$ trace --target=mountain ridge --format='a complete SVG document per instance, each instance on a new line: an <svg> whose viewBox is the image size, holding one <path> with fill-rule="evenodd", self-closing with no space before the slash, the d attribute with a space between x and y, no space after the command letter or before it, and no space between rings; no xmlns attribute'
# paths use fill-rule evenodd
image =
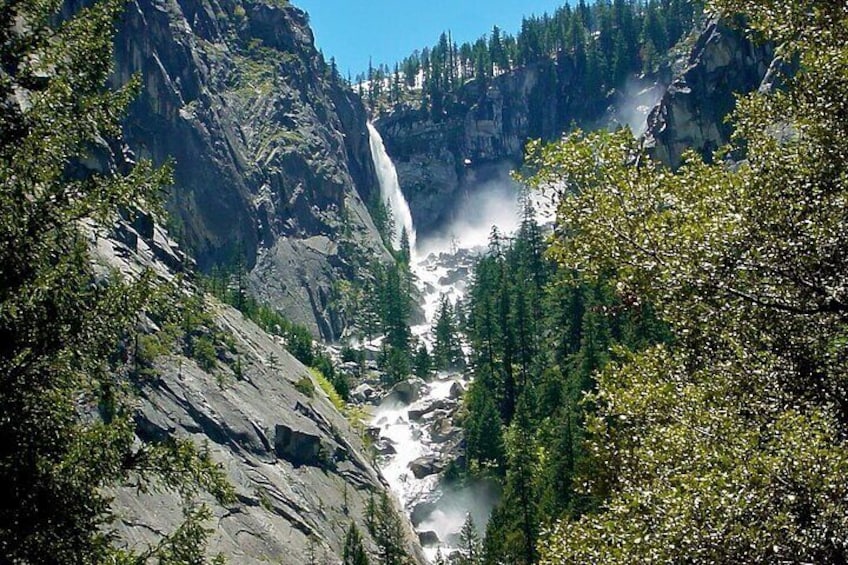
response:
<svg viewBox="0 0 848 565"><path fill-rule="evenodd" d="M364 257L389 258L365 205L379 187L368 147L365 109L354 93L328 74L326 65L317 50L304 12L287 3L228 0L138 0L128 4L116 42L115 84L124 84L135 72L143 76L144 90L131 107L124 126L124 140L137 155L161 163L174 159L174 185L168 197L171 231L206 272L214 266L243 264L268 300L325 340L339 339L347 323L329 301L335 280L354 277ZM318 251L306 241L315 236L324 236L334 244ZM263 286L260 281L271 277L281 282L276 288Z"/></svg>

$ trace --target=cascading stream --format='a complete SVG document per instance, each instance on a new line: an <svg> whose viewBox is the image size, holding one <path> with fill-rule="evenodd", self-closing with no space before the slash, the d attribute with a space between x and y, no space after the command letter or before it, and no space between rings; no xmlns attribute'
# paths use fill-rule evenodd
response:
<svg viewBox="0 0 848 565"><path fill-rule="evenodd" d="M459 546L458 534L468 513L482 533L499 496L498 488L489 482L482 481L456 486L441 484L439 472L457 453L462 433L451 420L461 400L461 392L470 384L464 374L439 372L432 381L423 386L413 402L404 402L396 397L387 397L376 410L371 425L380 430L380 440L387 448L380 460L381 471L422 535L426 554L432 559L439 548L445 556ZM412 328L412 333L432 349L432 330L441 296L446 296L451 303L462 300L477 257L486 250L492 226L497 226L501 234L509 235L519 228L519 186L510 178L508 166L497 166L489 176L490 180L473 186L468 197L458 207L455 219L443 232L418 243L409 206L402 192L395 167L376 128L368 123L373 162L379 178L381 195L395 220L392 244L399 250L402 231L406 231L409 240L412 270L422 300L425 322ZM535 192L531 197L537 219L550 222L553 211L546 196ZM422 464L431 468L422 470Z"/></svg>
<svg viewBox="0 0 848 565"><path fill-rule="evenodd" d="M410 415L410 411L425 410L438 402L445 402L456 385L467 386L464 375L440 373L436 378L421 390L419 398L411 403L404 403L396 399L386 399L375 411L372 426L380 429L380 437L391 443L393 454L380 458L380 470L407 511L412 513L417 506L437 499L441 486L438 472L417 478L412 469L416 461L429 457L441 459L439 442L434 440L430 432L432 421L425 422ZM421 257L417 247L416 234L409 206L401 190L396 169L376 128L369 122L368 129L373 161L379 179L381 195L394 220L393 245L398 250L401 244L401 234L406 231L410 247L411 267L424 303L425 322L412 328L413 332L418 338L432 346L431 331L437 305L442 294L454 300L462 296L466 285L464 277L458 281L446 276L451 269L456 267L456 257L448 258L448 247L444 242L436 243L427 257ZM440 549L448 554L455 545L451 540L459 531L471 504L455 499L451 508L435 508L420 519L419 530L434 532L438 536ZM438 547L425 547L425 552L432 560ZM484 509L484 515L477 517L478 523L483 523L490 509ZM462 402L455 395L453 402Z"/></svg>

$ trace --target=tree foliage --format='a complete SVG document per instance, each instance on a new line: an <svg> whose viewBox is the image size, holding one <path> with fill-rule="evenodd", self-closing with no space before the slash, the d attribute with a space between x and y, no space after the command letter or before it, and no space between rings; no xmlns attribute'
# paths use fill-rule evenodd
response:
<svg viewBox="0 0 848 565"><path fill-rule="evenodd" d="M479 565L482 561L482 545L477 528L470 514L467 514L460 533L460 543L459 556L456 560L459 565Z"/></svg>
<svg viewBox="0 0 848 565"><path fill-rule="evenodd" d="M589 278L612 277L616 294L629 302L649 302L672 329L674 341L625 356L602 371L594 399L598 411L589 417L590 447L604 472L588 478L590 487L603 487L610 493L599 514L561 522L543 548L543 562L663 563L780 562L842 563L848 555L848 491L846 487L848 414L846 326L848 315L846 194L848 175L848 12L843 2L715 0L714 9L745 13L752 30L775 42L781 58L801 64L797 75L783 78L783 88L742 98L734 115L736 134L730 155L744 155L743 162L706 164L692 153L676 174L652 162L627 132L570 135L562 144L533 148L536 184L557 186L562 192L554 254L559 262Z"/></svg>
<svg viewBox="0 0 848 565"><path fill-rule="evenodd" d="M409 557L404 547L405 534L401 519L397 513L388 494L382 492L378 500L370 498L366 514L368 530L377 545L380 565L408 565Z"/></svg>
<svg viewBox="0 0 848 565"><path fill-rule="evenodd" d="M345 538L342 561L343 565L369 565L369 561L364 548L361 535L356 525L352 522L349 527L348 531Z"/></svg>
<svg viewBox="0 0 848 565"><path fill-rule="evenodd" d="M93 171L80 166L82 160L103 149L104 140L118 135L120 114L132 98L138 81L114 92L103 87L110 73L114 22L122 6L118 1L96 2L68 17L58 16L59 2L19 0L2 4L0 14L0 182L0 447L0 561L23 563L95 563L155 558L163 562L201 561L206 530L201 523L209 514L202 508L186 511L186 523L144 554L134 555L113 548L111 499L106 490L131 483L141 489L174 488L190 500L203 488L226 500L231 492L218 468L190 443L173 440L139 447L135 443L132 388L128 381L127 346L142 313L158 293L156 283L148 272L129 282L117 274L94 271L86 225L113 220L120 211L154 206L157 192L170 175L143 162L121 170Z"/></svg>
<svg viewBox="0 0 848 565"><path fill-rule="evenodd" d="M372 110L381 106L393 106L403 99L419 101L433 121L441 121L468 88L469 80L482 88L499 75L525 67L535 67L546 86L540 89L540 103L548 103L552 97L569 121L579 114L591 119L606 109L607 94L614 89L622 87L628 75L656 71L671 48L687 35L700 18L702 1L694 0L647 0L643 2L628 0L598 0L589 4L582 0L578 3L566 3L552 13L524 18L515 36L494 25L490 33L472 42L457 45L448 33L442 33L435 45L416 51L404 59L393 71L386 65L369 68L367 101ZM541 119L531 111L531 130L540 135ZM359 76L360 83L366 80L366 76Z"/></svg>
<svg viewBox="0 0 848 565"><path fill-rule="evenodd" d="M466 303L467 319L465 327L474 379L465 396L464 430L467 471L473 475L485 475L497 479L503 488L502 498L487 526L483 554L483 563L532 563L537 561L541 528L565 516L577 516L596 507L603 494L579 491L579 473L593 470L594 455L584 448L585 421L593 406L584 402L584 395L595 388L595 373L610 361L614 347L638 350L666 339L666 332L647 306L617 298L606 278L592 281L548 259L549 246L535 217L531 198L525 193L521 223L515 236L509 240L493 230L488 254L476 264Z"/></svg>
<svg viewBox="0 0 848 565"><path fill-rule="evenodd" d="M462 350L458 325L454 309L447 296L442 295L433 328L434 345L433 343L432 361L434 368L441 371L462 369L465 364L464 354Z"/></svg>

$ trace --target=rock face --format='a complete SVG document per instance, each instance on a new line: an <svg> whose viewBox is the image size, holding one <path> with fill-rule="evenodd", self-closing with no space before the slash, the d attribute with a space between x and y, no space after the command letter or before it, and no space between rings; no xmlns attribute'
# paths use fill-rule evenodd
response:
<svg viewBox="0 0 848 565"><path fill-rule="evenodd" d="M774 51L770 45L755 45L742 32L716 20L707 23L690 54L688 63L683 71L672 83L659 103L649 115L646 143L656 158L674 168L680 166L683 152L691 148L707 157L729 140L733 128L723 120L732 110L735 104L735 94L743 94L758 89L765 79L774 59Z"/></svg>
<svg viewBox="0 0 848 565"><path fill-rule="evenodd" d="M419 378L410 378L394 385L387 394L386 398L405 404L409 404L418 400L425 385L424 381Z"/></svg>
<svg viewBox="0 0 848 565"><path fill-rule="evenodd" d="M440 458L433 456L425 456L412 461L409 465L409 467L416 479L421 479L427 476L435 474L443 470L444 465Z"/></svg>
<svg viewBox="0 0 848 565"><path fill-rule="evenodd" d="M161 163L174 159L174 183L167 203L174 220L171 230L205 270L217 264L246 265L254 291L325 339L338 338L346 323L332 309L330 297L334 281L353 275L360 257L387 257L364 203L378 187L367 138L366 113L359 98L331 76L315 48L306 14L285 2L269 0L133 0L127 4L116 44L115 83L123 84L136 72L142 77L143 89L125 121L125 140L137 155ZM85 0L66 0L69 8Z"/></svg>
<svg viewBox="0 0 848 565"><path fill-rule="evenodd" d="M532 65L497 77L486 84L474 79L468 82L459 90L453 103L437 121L425 110L402 107L380 118L376 124L396 165L401 186L410 203L417 229L426 232L446 221L452 208L470 186L487 180L493 173L492 166L505 162L517 163L521 161L525 141L531 137L553 137L568 113L552 94L558 90L557 74L570 72L553 66Z"/></svg>
<svg viewBox="0 0 848 565"><path fill-rule="evenodd" d="M246 564L275 563L308 563L311 550L325 562L340 563L346 530L355 521L364 537L365 548L374 557L378 550L365 528L368 499L386 491L386 485L366 454L364 443L345 418L339 414L315 382L312 387L295 386L312 377L309 371L283 349L280 344L232 308L209 301L216 329L228 335L229 348L219 356L212 371L203 370L195 361L178 353L158 359L155 366L156 375L141 382L141 397L136 419L139 441L161 440L168 437L184 437L208 447L214 460L222 464L236 491L237 501L226 508L206 499L214 514L209 552L224 554L230 563ZM104 272L111 267L131 277L149 266L163 279L176 280L167 263L186 259L158 226L148 236L125 222L118 223L110 237L97 237L92 240ZM144 493L129 488L116 491L117 530L123 543L141 550L155 540L158 532L171 532L182 521L180 498L168 490ZM417 538L406 521L406 548L416 564L425 563Z"/></svg>
<svg viewBox="0 0 848 565"><path fill-rule="evenodd" d="M735 93L747 93L759 87L774 56L771 47L754 45L743 34L714 19L697 32L697 38L679 74L674 65L664 65L655 76L633 80L620 92L610 92L606 99L585 100L573 86L581 80L581 69L573 68L568 57L517 69L497 77L485 84L473 79L461 87L442 115L435 117L425 110L399 106L376 122L397 169L401 186L407 196L418 230L425 233L445 223L472 187L503 177L504 164L513 167L521 163L526 140L536 138L552 140L575 124L590 129L632 122L635 112L642 117L651 109L646 139L657 158L676 167L686 146L707 154L727 141L731 128L722 121L733 106Z"/></svg>

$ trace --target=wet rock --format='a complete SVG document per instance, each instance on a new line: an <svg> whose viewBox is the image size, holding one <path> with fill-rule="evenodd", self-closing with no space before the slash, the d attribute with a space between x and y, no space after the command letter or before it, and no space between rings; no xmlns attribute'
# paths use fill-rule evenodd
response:
<svg viewBox="0 0 848 565"><path fill-rule="evenodd" d="M370 403L376 401L378 397L377 392L373 387L366 383L364 383L351 390L351 397L355 402L362 403Z"/></svg>
<svg viewBox="0 0 848 565"><path fill-rule="evenodd" d="M446 409L438 409L429 412L423 416L423 422L426 424L430 424L435 421L439 421L445 419L450 421L450 410Z"/></svg>
<svg viewBox="0 0 848 565"><path fill-rule="evenodd" d="M425 521L438 507L436 503L432 501L424 501L426 502L421 502L415 505L412 509L410 517L412 524L416 527Z"/></svg>
<svg viewBox="0 0 848 565"><path fill-rule="evenodd" d="M451 387L449 393L449 398L453 399L457 399L461 398L465 391L465 390L461 383L457 382L454 382Z"/></svg>
<svg viewBox="0 0 848 565"><path fill-rule="evenodd" d="M398 383L392 387L387 396L387 399L394 400L407 404L415 402L420 398L422 391L426 386L423 380L419 378L412 378Z"/></svg>
<svg viewBox="0 0 848 565"><path fill-rule="evenodd" d="M407 412L410 421L417 422L421 421L423 415L427 413L427 408L419 408L417 409L412 409Z"/></svg>
<svg viewBox="0 0 848 565"><path fill-rule="evenodd" d="M449 419L445 418L434 421L430 430L433 441L438 443L442 443L456 439L461 435L462 431L461 429L453 425Z"/></svg>
<svg viewBox="0 0 848 565"><path fill-rule="evenodd" d="M420 479L441 472L444 468L443 463L435 456L423 456L409 463L409 467L416 479Z"/></svg>
<svg viewBox="0 0 848 565"><path fill-rule="evenodd" d="M394 446L394 442L388 438L383 437L375 446L375 450L377 454L385 456L390 455L394 455L398 452Z"/></svg>
<svg viewBox="0 0 848 565"><path fill-rule="evenodd" d="M355 361L348 361L338 365L341 372L348 376L357 376L361 373L361 368L360 364Z"/></svg>
<svg viewBox="0 0 848 565"><path fill-rule="evenodd" d="M366 362L376 362L379 358L381 354L381 348L377 344L368 343L362 347L361 351Z"/></svg>
<svg viewBox="0 0 848 565"><path fill-rule="evenodd" d="M419 408L410 409L408 412L408 416L411 421L421 421L424 417L433 413L438 410L447 410L454 404L445 399L434 399L431 403Z"/></svg>
<svg viewBox="0 0 848 565"><path fill-rule="evenodd" d="M418 534L420 544L425 547L431 547L440 545L441 541L438 536L436 532L429 530L425 531L419 531Z"/></svg>
<svg viewBox="0 0 848 565"><path fill-rule="evenodd" d="M469 271L467 267L460 267L462 268L452 269L448 272L446 276L439 279L439 284L443 286L448 286L453 285L460 281L465 279L468 277Z"/></svg>

